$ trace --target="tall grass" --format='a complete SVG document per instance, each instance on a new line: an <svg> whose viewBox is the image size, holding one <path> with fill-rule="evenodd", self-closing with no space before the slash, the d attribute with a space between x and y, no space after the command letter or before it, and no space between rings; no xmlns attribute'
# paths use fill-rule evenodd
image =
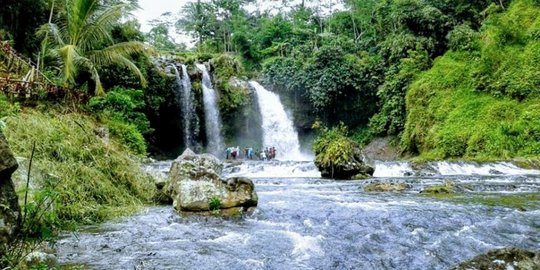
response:
<svg viewBox="0 0 540 270"><path fill-rule="evenodd" d="M78 224L85 224L99 222L132 212L146 203L150 203L155 187L150 176L144 173L136 160L135 155L130 153L127 147L121 146L114 137L107 141L97 136L94 131L98 126L92 118L81 114L71 113L62 115L54 112L41 112L29 110L22 113L10 116L6 120L5 134L15 155L19 157L29 158L33 142L37 143L33 162L32 181L33 192L37 192L45 186L44 180L53 177L59 182L54 187L55 197L53 207L54 213L63 224L73 223Z"/></svg>

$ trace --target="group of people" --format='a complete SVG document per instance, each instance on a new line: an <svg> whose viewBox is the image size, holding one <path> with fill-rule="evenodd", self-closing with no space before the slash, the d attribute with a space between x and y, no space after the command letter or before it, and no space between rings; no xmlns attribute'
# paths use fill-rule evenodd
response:
<svg viewBox="0 0 540 270"><path fill-rule="evenodd" d="M245 147L242 152L239 146L234 147L226 147L225 152L226 159L233 159L242 158L252 160L256 158L266 161L267 160L275 159L276 155L276 147L267 147L262 151L258 150L254 151L253 147Z"/></svg>

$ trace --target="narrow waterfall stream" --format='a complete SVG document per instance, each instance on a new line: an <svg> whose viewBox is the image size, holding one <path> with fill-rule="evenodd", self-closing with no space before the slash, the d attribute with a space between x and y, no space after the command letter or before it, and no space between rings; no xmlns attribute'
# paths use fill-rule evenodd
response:
<svg viewBox="0 0 540 270"><path fill-rule="evenodd" d="M57 244L59 260L65 264L82 264L92 269L400 269L445 269L492 249L504 247L516 247L534 250L540 248L540 205L536 199L521 209L483 204L482 200L496 200L500 198L533 196L540 191L540 176L524 170L519 174L495 175L444 175L374 178L362 181L340 181L321 179L312 162L271 162L249 161L242 164L228 164L224 174L253 177L259 198L259 205L254 212L235 218L207 217L177 214L170 206L148 208L137 215L98 226L89 227L77 234L65 234ZM451 196L446 199L424 195L419 192L425 187L450 181L468 189L467 193ZM371 193L363 191L366 185L372 183L396 183L407 183L412 188L402 193ZM166 172L171 163L161 162L151 166L149 170ZM402 170L403 166L394 167L382 165L386 170ZM463 171L472 166L482 168L478 165L462 164Z"/></svg>
<svg viewBox="0 0 540 270"><path fill-rule="evenodd" d="M203 79L202 83L203 91L203 99L205 115L205 124L208 143L207 148L207 152L213 154L217 156L221 156L221 152L224 150L224 145L221 133L221 126L222 124L217 102L217 95L212 85L211 79L208 70L204 64L196 64L196 66L203 74Z"/></svg>
<svg viewBox="0 0 540 270"><path fill-rule="evenodd" d="M183 140L185 148L192 148L193 144L193 132L192 121L195 113L194 100L194 96L192 92L192 88L190 79L188 74L186 65L181 65L182 72L181 76L175 64L173 66L176 77L177 87L181 101L181 105L183 130Z"/></svg>
<svg viewBox="0 0 540 270"><path fill-rule="evenodd" d="M255 89L262 119L263 143L263 147L276 147L277 151L277 159L288 160L305 160L309 159L300 153L300 145L298 135L293 126L293 122L286 113L278 95L267 90L257 82L253 81L249 81L250 85Z"/></svg>

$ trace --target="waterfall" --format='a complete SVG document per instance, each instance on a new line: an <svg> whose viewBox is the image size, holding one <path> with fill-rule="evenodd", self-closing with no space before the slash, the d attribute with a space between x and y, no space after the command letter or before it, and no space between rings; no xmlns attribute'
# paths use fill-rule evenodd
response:
<svg viewBox="0 0 540 270"><path fill-rule="evenodd" d="M189 76L187 72L187 68L185 65L181 65L182 69L182 76L180 76L177 66L173 65L176 77L176 81L178 86L179 95L178 95L181 99L181 109L183 114L182 116L184 132L183 133L184 136L183 141L186 148L193 148L193 130L191 124L195 113L194 102L194 96L193 96L191 84Z"/></svg>
<svg viewBox="0 0 540 270"><path fill-rule="evenodd" d="M205 123L207 139L208 140L207 151L208 152L220 157L224 147L223 141L221 135L221 121L219 111L217 105L217 96L211 82L210 76L204 64L196 64L197 67L203 74L202 86L203 90L203 99L205 115Z"/></svg>
<svg viewBox="0 0 540 270"><path fill-rule="evenodd" d="M276 147L277 151L277 158L284 160L306 160L307 158L302 155L300 151L300 147L298 135L293 126L293 122L287 115L278 95L267 90L258 83L254 81L249 81L250 85L254 88L256 92L262 119L263 143L263 147Z"/></svg>

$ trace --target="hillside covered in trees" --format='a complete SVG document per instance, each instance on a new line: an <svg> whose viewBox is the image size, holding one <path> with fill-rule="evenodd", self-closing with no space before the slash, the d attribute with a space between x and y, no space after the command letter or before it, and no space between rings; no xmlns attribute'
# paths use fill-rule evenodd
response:
<svg viewBox="0 0 540 270"><path fill-rule="evenodd" d="M534 117L530 115L538 87L534 67L538 61L535 47L539 23L534 19L539 4L535 1L449 1L427 0L344 1L345 9L330 13L302 4L293 7L286 12L249 12L244 8L249 1L235 0L195 1L185 4L174 25L196 39L195 48L189 49L174 42L170 32L171 21L154 20L152 30L147 34L141 32L135 20L120 20L136 7L134 2L95 2L113 7L108 10L82 6L68 10L76 1L43 1L31 6L17 0L3 11L0 21L2 40L43 68L42 72L58 85L79 91L88 97L99 96L89 103L92 113L106 114L134 128L136 134L124 139L144 154L146 149L181 148L178 144L164 142L172 139L160 132L168 129L158 115L172 115L176 105L171 100L174 80L157 70L150 59L158 54L173 54L188 63L211 60L216 68L215 78L220 98L219 105L223 115L226 137L233 139L236 120L250 101L248 92L229 85L230 77L258 78L279 94L293 111L296 127L303 134L312 134L312 124L319 120L330 128L342 122L347 126L351 137L363 144L378 136L392 136L404 154L419 155L427 159L463 158L482 159L505 159L521 156L533 156L538 152L534 146ZM101 29L77 21L82 12L94 12L100 15ZM481 121L485 119L501 119L497 125ZM132 104L116 104L121 100L131 100ZM465 121L471 132L459 127ZM34 20L17 20L26 15ZM453 114L465 119L454 119Z"/></svg>

